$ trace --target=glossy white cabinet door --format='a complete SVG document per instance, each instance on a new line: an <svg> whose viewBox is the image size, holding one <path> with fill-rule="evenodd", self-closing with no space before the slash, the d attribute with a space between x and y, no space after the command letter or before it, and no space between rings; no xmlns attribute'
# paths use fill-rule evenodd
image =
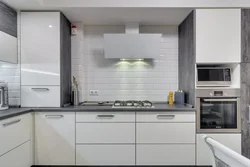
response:
<svg viewBox="0 0 250 167"><path fill-rule="evenodd" d="M24 114L26 115L22 115L18 116L3 120L0 121L0 146L0 156L7 152L24 143L31 139L31 127L32 123L31 114Z"/></svg>
<svg viewBox="0 0 250 167"><path fill-rule="evenodd" d="M135 145L76 145L76 165L135 165Z"/></svg>
<svg viewBox="0 0 250 167"><path fill-rule="evenodd" d="M188 123L195 123L195 112L183 112L180 111L176 112L137 112L136 115L136 120L137 124L139 122L145 123L146 122L153 122L158 123L163 122L167 122L172 123L170 122Z"/></svg>
<svg viewBox="0 0 250 167"><path fill-rule="evenodd" d="M76 115L76 122L82 123L85 122L94 122L99 123L104 122L109 123L116 122L114 123L121 122L135 122L135 112L105 112L101 111L103 112L77 112Z"/></svg>
<svg viewBox="0 0 250 167"><path fill-rule="evenodd" d="M241 134L205 134L211 137L215 140L219 142L229 148L241 154ZM201 136L201 134L198 134L196 135L197 139L197 152L196 150L197 158L197 165L212 165L212 161L215 160L211 157L213 157L213 155L210 149L207 145L204 140Z"/></svg>
<svg viewBox="0 0 250 167"><path fill-rule="evenodd" d="M196 62L199 63L231 63L229 62L240 63L241 61L241 9L197 9L195 14L196 16L195 22L196 28L196 38L195 36L196 44Z"/></svg>
<svg viewBox="0 0 250 167"><path fill-rule="evenodd" d="M12 63L16 63L18 62L17 57L18 56L17 53L17 38L2 31L0 31L0 61L8 62Z"/></svg>
<svg viewBox="0 0 250 167"><path fill-rule="evenodd" d="M76 143L135 143L135 123L76 123Z"/></svg>
<svg viewBox="0 0 250 167"><path fill-rule="evenodd" d="M60 85L60 12L21 12L21 77L21 85Z"/></svg>
<svg viewBox="0 0 250 167"><path fill-rule="evenodd" d="M36 159L36 165L75 165L75 112L37 112L35 116L35 120L36 124L35 130L36 132L35 137L36 143L35 141L36 155L35 153Z"/></svg>
<svg viewBox="0 0 250 167"><path fill-rule="evenodd" d="M60 86L21 86L21 106L24 107L60 107Z"/></svg>
<svg viewBox="0 0 250 167"><path fill-rule="evenodd" d="M176 144L156 145L145 145L137 144L136 149L136 161L137 165L188 165L195 165L195 144Z"/></svg>
<svg viewBox="0 0 250 167"><path fill-rule="evenodd" d="M195 143L195 123L137 123L136 126L136 143Z"/></svg>
<svg viewBox="0 0 250 167"><path fill-rule="evenodd" d="M14 149L0 157L0 166L3 167L29 167L33 165L32 163L31 156L31 145L30 141L27 142Z"/></svg>

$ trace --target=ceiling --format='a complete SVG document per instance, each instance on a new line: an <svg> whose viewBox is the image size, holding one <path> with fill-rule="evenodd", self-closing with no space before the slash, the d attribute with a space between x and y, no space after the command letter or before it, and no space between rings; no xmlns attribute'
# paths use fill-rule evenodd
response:
<svg viewBox="0 0 250 167"><path fill-rule="evenodd" d="M141 8L121 7L90 7L52 7L48 5L42 5L41 0L2 0L9 5L17 10L59 10L63 12L68 19L72 22L82 22L87 25L123 25L127 23L138 23L141 25L179 25L187 16L193 9L187 8L153 8L145 7Z"/></svg>

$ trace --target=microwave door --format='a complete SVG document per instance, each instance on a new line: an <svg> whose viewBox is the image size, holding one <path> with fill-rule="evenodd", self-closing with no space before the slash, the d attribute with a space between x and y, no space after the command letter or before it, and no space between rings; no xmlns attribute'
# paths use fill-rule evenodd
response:
<svg viewBox="0 0 250 167"><path fill-rule="evenodd" d="M230 86L231 84L231 78L230 69L216 68L198 68L197 75L197 86Z"/></svg>

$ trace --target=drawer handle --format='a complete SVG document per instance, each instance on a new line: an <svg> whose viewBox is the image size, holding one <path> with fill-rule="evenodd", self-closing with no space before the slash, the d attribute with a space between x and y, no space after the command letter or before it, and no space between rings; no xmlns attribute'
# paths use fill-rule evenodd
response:
<svg viewBox="0 0 250 167"><path fill-rule="evenodd" d="M30 88L33 90L39 90L37 91L41 90L40 91L44 90L45 91L49 91L49 88Z"/></svg>
<svg viewBox="0 0 250 167"><path fill-rule="evenodd" d="M19 120L16 120L6 123L3 124L3 127L6 127L17 123L21 121L21 119L17 119Z"/></svg>
<svg viewBox="0 0 250 167"><path fill-rule="evenodd" d="M110 119L114 118L115 115L111 114L109 115L97 115L97 118L100 119Z"/></svg>
<svg viewBox="0 0 250 167"><path fill-rule="evenodd" d="M174 119L175 115L159 115L161 114L157 115L157 119Z"/></svg>
<svg viewBox="0 0 250 167"><path fill-rule="evenodd" d="M63 115L45 115L46 118L57 118L58 119L63 118Z"/></svg>

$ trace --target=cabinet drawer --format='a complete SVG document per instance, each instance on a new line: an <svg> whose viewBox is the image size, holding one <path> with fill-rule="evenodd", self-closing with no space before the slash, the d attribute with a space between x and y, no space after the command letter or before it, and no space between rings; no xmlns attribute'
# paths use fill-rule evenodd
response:
<svg viewBox="0 0 250 167"><path fill-rule="evenodd" d="M21 86L21 106L24 107L60 107L60 86Z"/></svg>
<svg viewBox="0 0 250 167"><path fill-rule="evenodd" d="M76 126L76 143L135 143L135 124L133 123L77 123Z"/></svg>
<svg viewBox="0 0 250 167"><path fill-rule="evenodd" d="M31 134L31 124L32 120L31 118L31 114L25 114L27 115L23 115L15 117L0 121L0 135L1 133L0 142L0 156L14 148L24 143L29 140L30 140Z"/></svg>
<svg viewBox="0 0 250 167"><path fill-rule="evenodd" d="M3 167L30 167L32 165L31 154L31 145L30 141L29 141L14 149L0 157L0 166Z"/></svg>
<svg viewBox="0 0 250 167"><path fill-rule="evenodd" d="M135 145L76 145L76 165L135 165Z"/></svg>
<svg viewBox="0 0 250 167"><path fill-rule="evenodd" d="M76 113L76 122L135 122L135 112L83 112L81 112Z"/></svg>
<svg viewBox="0 0 250 167"><path fill-rule="evenodd" d="M136 131L136 135L137 143L195 143L195 123L137 123L136 126L137 130Z"/></svg>
<svg viewBox="0 0 250 167"><path fill-rule="evenodd" d="M186 165L195 165L195 145L193 144L188 145L184 144L180 145L175 145L169 144L171 145L137 145L136 148L136 161L137 165Z"/></svg>
<svg viewBox="0 0 250 167"><path fill-rule="evenodd" d="M195 122L195 112L137 112L136 115L136 122Z"/></svg>

